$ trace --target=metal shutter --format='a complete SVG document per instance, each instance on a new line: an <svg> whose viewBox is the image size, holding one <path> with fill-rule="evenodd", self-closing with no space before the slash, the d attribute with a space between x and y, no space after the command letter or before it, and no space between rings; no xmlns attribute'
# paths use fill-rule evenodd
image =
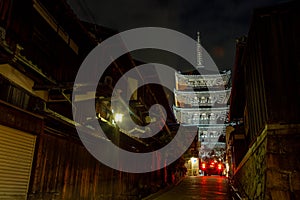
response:
<svg viewBox="0 0 300 200"><path fill-rule="evenodd" d="M30 177L35 144L36 136L20 131L7 127L0 125L0 199L10 199L17 200L21 199L23 200L27 198L27 194Z"/></svg>

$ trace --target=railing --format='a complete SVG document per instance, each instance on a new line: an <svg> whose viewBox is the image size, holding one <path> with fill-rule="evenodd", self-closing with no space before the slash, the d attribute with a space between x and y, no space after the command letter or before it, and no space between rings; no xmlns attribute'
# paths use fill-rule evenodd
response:
<svg viewBox="0 0 300 200"><path fill-rule="evenodd" d="M246 197L243 197L243 196L239 190L235 187L234 188L233 179L231 178L229 178L228 181L229 190L231 198L234 200L247 200L250 198Z"/></svg>
<svg viewBox="0 0 300 200"><path fill-rule="evenodd" d="M242 200L246 198L242 198L240 194L239 193L238 189L237 189L232 185L230 185L230 190L232 199Z"/></svg>

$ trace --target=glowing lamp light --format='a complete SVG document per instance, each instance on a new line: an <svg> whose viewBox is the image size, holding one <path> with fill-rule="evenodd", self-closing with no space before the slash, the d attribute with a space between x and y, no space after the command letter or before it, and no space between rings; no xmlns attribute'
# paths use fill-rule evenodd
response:
<svg viewBox="0 0 300 200"><path fill-rule="evenodd" d="M222 168L221 164L218 164L218 169L222 169Z"/></svg>
<svg viewBox="0 0 300 200"><path fill-rule="evenodd" d="M192 157L191 160L194 164L195 162L196 164L197 158Z"/></svg>
<svg viewBox="0 0 300 200"><path fill-rule="evenodd" d="M115 121L118 122L122 122L123 114L119 113L116 113L115 116Z"/></svg>

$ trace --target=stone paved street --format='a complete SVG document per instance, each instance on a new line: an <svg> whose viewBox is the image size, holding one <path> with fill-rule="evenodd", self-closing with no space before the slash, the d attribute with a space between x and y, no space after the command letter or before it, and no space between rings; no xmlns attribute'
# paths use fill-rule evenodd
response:
<svg viewBox="0 0 300 200"><path fill-rule="evenodd" d="M151 198L157 200L190 200L194 199L201 200L226 200L230 199L228 193L227 179L225 177L215 176L197 176L193 177L187 177L179 184L170 190L158 196Z"/></svg>

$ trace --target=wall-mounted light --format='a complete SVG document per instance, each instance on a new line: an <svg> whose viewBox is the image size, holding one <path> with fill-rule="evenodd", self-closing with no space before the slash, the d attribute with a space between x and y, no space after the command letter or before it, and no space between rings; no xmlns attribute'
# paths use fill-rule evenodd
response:
<svg viewBox="0 0 300 200"><path fill-rule="evenodd" d="M196 163L197 162L197 158L193 157L191 159L192 163Z"/></svg>
<svg viewBox="0 0 300 200"><path fill-rule="evenodd" d="M123 114L120 113L116 113L114 118L115 120L115 122L122 122Z"/></svg>

